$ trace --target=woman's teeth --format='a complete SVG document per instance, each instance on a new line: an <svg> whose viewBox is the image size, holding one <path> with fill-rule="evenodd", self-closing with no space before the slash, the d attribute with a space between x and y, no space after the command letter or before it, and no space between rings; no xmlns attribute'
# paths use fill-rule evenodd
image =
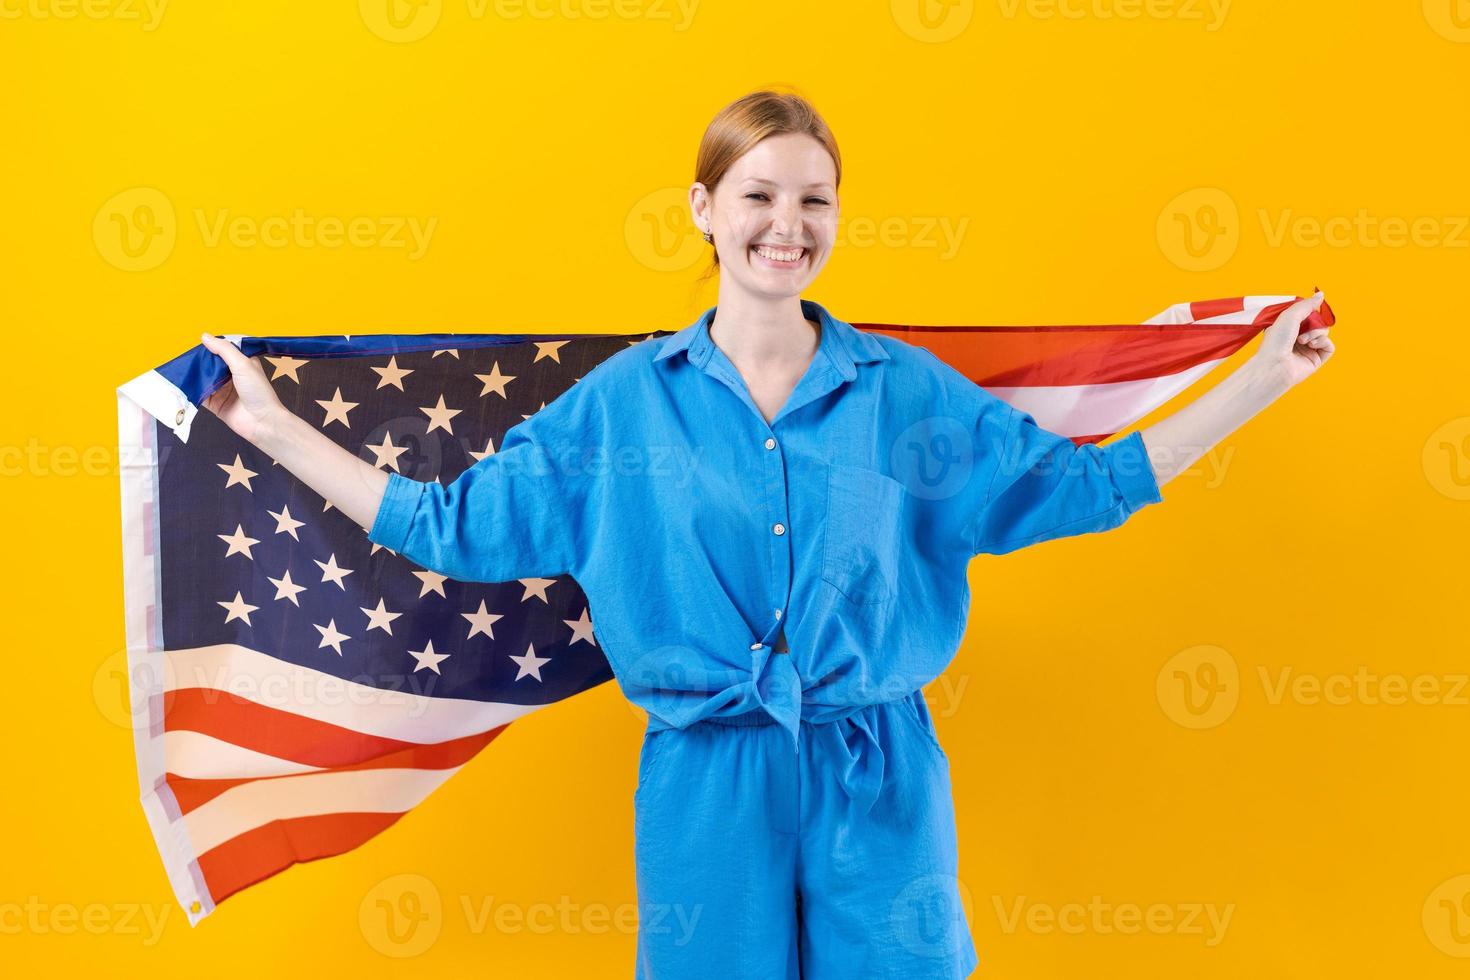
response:
<svg viewBox="0 0 1470 980"><path fill-rule="evenodd" d="M805 250L800 248L793 250L780 250L758 245L752 247L753 251L770 261L789 264L794 264L803 257Z"/></svg>

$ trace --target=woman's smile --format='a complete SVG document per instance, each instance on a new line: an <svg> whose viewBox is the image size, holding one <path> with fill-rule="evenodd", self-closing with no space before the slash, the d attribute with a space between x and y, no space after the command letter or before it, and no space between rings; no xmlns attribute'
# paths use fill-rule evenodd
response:
<svg viewBox="0 0 1470 980"><path fill-rule="evenodd" d="M757 264L770 268L788 270L798 268L803 264L808 251L803 247L780 247L761 244L751 246L750 252L758 258Z"/></svg>

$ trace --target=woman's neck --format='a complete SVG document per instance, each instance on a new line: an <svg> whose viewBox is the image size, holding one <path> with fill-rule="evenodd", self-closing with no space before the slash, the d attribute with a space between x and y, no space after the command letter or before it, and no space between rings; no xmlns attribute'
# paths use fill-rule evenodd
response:
<svg viewBox="0 0 1470 980"><path fill-rule="evenodd" d="M806 319L798 298L783 299L777 302L760 302L741 297L721 297L710 329L710 337L732 362L738 365L762 369L809 363L820 342L820 324Z"/></svg>

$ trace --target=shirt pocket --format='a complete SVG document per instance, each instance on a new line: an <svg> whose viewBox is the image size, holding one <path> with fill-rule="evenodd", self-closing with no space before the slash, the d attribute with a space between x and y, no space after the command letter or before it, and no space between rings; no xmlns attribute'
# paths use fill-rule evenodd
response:
<svg viewBox="0 0 1470 980"><path fill-rule="evenodd" d="M900 483L875 470L833 463L828 468L827 501L822 554L822 578L853 602L865 604L887 602L897 595L901 509L904 491Z"/></svg>
<svg viewBox="0 0 1470 980"><path fill-rule="evenodd" d="M657 761L666 740L676 730L672 729L658 729L645 732L640 754L638 779L633 798L635 802L644 794Z"/></svg>
<svg viewBox="0 0 1470 980"><path fill-rule="evenodd" d="M948 756L938 739L928 707L921 692L915 692L903 700L908 715L919 730L920 737L932 750L942 764L947 768L949 764Z"/></svg>

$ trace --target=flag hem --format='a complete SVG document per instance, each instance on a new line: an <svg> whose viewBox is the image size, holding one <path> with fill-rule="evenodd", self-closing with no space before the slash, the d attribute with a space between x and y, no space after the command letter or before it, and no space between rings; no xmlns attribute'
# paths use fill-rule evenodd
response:
<svg viewBox="0 0 1470 980"><path fill-rule="evenodd" d="M158 526L158 451L153 410L133 398L140 393L155 408L164 405L171 385L151 372L118 389L119 452L126 638L130 710L142 806L171 887L192 927L216 908L207 887L177 801L165 780L163 707L166 658L157 612L161 607ZM180 424L187 430L192 412Z"/></svg>

